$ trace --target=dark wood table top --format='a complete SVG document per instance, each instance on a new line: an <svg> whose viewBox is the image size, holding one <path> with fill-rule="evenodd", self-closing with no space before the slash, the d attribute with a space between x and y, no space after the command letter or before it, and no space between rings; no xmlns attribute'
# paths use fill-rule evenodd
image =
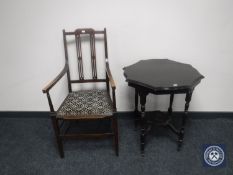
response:
<svg viewBox="0 0 233 175"><path fill-rule="evenodd" d="M133 84L145 87L151 89L155 91L160 90L173 90L192 89L205 77L202 75L193 67L191 65L178 62L167 59L149 59L147 60L142 60L132 65L123 68L124 72L124 76L126 77L126 81L130 84Z"/></svg>

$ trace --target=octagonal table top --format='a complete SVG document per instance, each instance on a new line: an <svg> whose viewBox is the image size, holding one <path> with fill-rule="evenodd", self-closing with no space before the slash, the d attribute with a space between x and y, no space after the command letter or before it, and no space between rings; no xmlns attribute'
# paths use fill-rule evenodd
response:
<svg viewBox="0 0 233 175"><path fill-rule="evenodd" d="M136 63L129 66L123 68L125 77L127 82L133 84L141 86L155 90L171 90L190 89L195 87L204 77L204 76L199 73L196 69L189 64L182 63L167 59L149 59L147 60L143 60L139 61Z"/></svg>

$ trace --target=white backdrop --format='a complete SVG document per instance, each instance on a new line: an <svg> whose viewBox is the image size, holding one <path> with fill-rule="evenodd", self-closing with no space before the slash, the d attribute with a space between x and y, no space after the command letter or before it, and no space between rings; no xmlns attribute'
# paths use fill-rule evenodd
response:
<svg viewBox="0 0 233 175"><path fill-rule="evenodd" d="M233 68L233 0L227 0L117 0L100 0L96 1L90 0L20 0L16 1L10 0L0 0L0 78L1 82L0 89L0 111L44 111L49 109L46 97L41 91L42 87L52 79L64 66L64 56L62 36L62 28L71 31L80 27L90 27L101 30L105 27L107 28L110 65L117 87L117 106L119 111L129 111L133 110L134 93L132 88L128 87L123 76L123 67L131 64L141 59L162 58L169 58L174 60L191 64L201 72L205 77L199 86L195 89L190 107L190 111L233 111ZM150 95L148 101L147 110L159 108L163 110L167 109L168 101L168 96L159 97ZM51 93L56 105L63 97L62 92L66 87L63 82ZM175 96L174 110L182 110L184 103L183 95Z"/></svg>

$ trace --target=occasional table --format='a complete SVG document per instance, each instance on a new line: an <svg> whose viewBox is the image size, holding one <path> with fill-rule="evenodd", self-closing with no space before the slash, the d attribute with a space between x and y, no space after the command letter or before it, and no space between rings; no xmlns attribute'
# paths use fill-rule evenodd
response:
<svg viewBox="0 0 233 175"><path fill-rule="evenodd" d="M200 82L204 77L194 68L191 65L178 62L167 59L151 59L147 60L142 60L132 65L123 68L124 72L124 75L129 86L135 88L135 114L140 114L140 120L139 120L141 128L140 140L141 148L141 154L144 155L145 141L146 133L148 127L148 123L146 117L145 107L146 103L146 98L149 93L160 95L166 94L170 95L170 101L166 120L162 122L164 126L168 126L178 137L178 150L180 150L184 137L184 129L188 112L189 104L191 100L192 94L194 89ZM182 123L180 128L175 127L171 120L172 116L172 106L175 93L176 94L186 94L185 100L184 115L182 115ZM138 112L138 97L140 97L141 113Z"/></svg>

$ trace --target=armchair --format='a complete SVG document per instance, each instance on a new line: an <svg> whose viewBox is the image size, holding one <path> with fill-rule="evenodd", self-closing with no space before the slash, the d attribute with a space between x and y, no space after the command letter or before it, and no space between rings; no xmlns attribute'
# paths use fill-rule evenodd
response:
<svg viewBox="0 0 233 175"><path fill-rule="evenodd" d="M47 96L50 109L50 114L58 148L61 157L64 158L63 141L64 139L75 138L79 139L84 138L100 138L108 136L112 136L114 141L115 152L118 157L118 128L116 112L116 103L115 92L116 86L111 73L108 61L107 40L106 29L99 31L89 28L83 28L81 29L77 29L73 32L67 32L63 29L63 36L65 56L65 65L61 72L50 82L42 90ZM109 131L99 133L93 132L69 133L69 127L64 128L65 124L63 123L68 123L80 121L93 121L96 120L101 121L108 120L112 122L108 122L111 126ZM50 90L59 82L59 80L66 75L67 76L68 94L57 110L55 110L50 94ZM105 73L104 78L99 78L97 75L96 42L103 42L104 49L105 65ZM90 48L91 78L86 78L84 72L85 65L83 63L82 43L90 42ZM77 58L78 75L76 79L71 76L71 67L72 69L70 60L68 47L73 44L74 45ZM82 89L82 84L98 84L100 83L105 84L105 89L99 89L95 87L90 89ZM81 85L78 90L72 86L75 84ZM72 42L67 41L67 36L72 37ZM96 38L97 34L99 38Z"/></svg>

